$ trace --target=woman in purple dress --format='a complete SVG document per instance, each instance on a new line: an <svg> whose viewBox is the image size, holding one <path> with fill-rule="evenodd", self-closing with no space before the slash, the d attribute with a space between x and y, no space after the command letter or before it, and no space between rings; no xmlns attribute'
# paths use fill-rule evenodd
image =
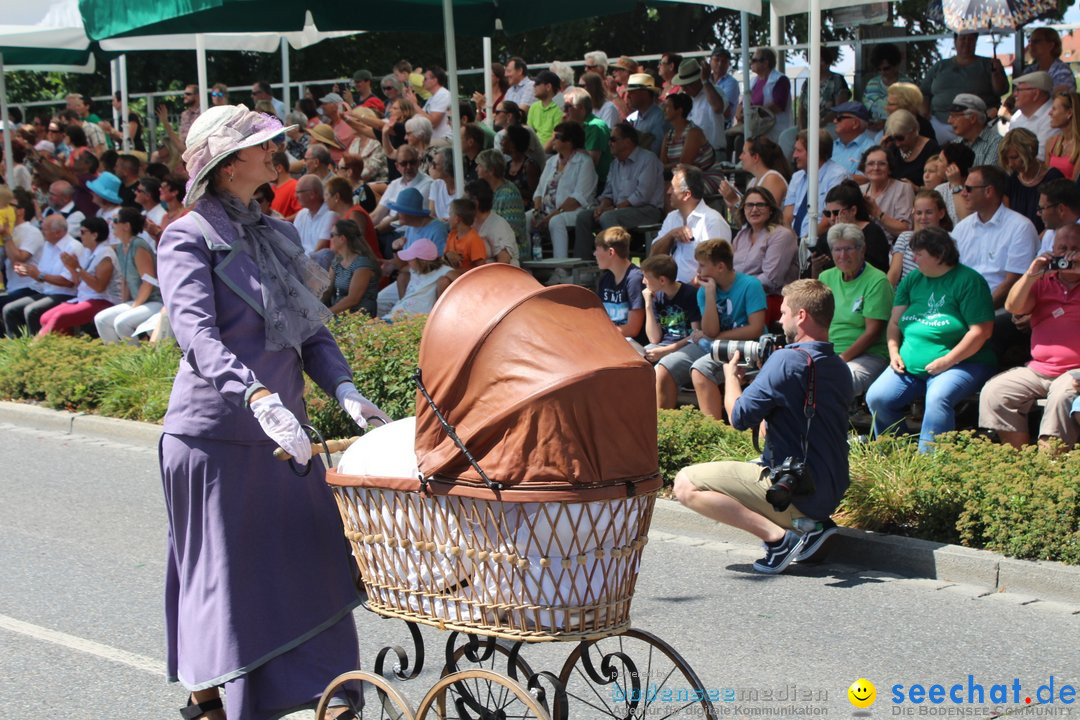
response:
<svg viewBox="0 0 1080 720"><path fill-rule="evenodd" d="M277 120L239 105L211 107L192 124L184 157L189 175L186 200L192 211L169 225L161 239L157 260L165 307L183 354L174 384L159 451L169 528L166 591L168 673L192 692L183 718L265 720L314 703L333 676L358 666L358 643L351 613L360 599L337 510L317 459L306 477L299 477L271 454L279 445L303 464L311 459L310 443L300 424L307 421L303 400L304 371L363 427L371 416L386 417L353 387L350 369L323 321L329 313L318 299L329 280L325 272L305 256L293 225L264 216L252 196L260 185L273 179L273 139L285 132Z"/></svg>

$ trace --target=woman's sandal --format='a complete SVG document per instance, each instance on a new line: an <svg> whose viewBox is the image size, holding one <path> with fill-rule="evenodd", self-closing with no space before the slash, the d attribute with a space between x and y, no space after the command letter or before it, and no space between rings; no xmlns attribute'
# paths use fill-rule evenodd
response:
<svg viewBox="0 0 1080 720"><path fill-rule="evenodd" d="M220 697L207 700L201 703L194 703L193 698L189 696L188 703L186 707L180 709L180 713L184 720L196 720L213 711L223 709L223 704Z"/></svg>

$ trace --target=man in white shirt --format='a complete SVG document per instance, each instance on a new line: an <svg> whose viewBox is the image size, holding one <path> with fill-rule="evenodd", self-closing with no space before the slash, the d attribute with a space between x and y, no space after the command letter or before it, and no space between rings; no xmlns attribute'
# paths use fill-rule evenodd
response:
<svg viewBox="0 0 1080 720"><path fill-rule="evenodd" d="M1012 117L1008 129L1025 128L1034 133L1039 141L1039 160L1045 160L1047 139L1058 132L1051 127L1050 112L1052 105L1051 95L1053 86L1053 79L1047 72L1038 71L1017 77L1013 84L1017 110Z"/></svg>
<svg viewBox="0 0 1080 720"><path fill-rule="evenodd" d="M1001 309L1011 287L1028 268L1035 256L1039 244L1036 228L1028 218L1004 206L1003 199L1007 190L1007 175L996 166L984 165L971 168L962 192L974 211L958 223L953 232L959 253L961 263L974 269L986 279L992 292L995 308Z"/></svg>
<svg viewBox="0 0 1080 720"><path fill-rule="evenodd" d="M270 83L263 81L258 81L253 85L252 94L253 99L256 103L260 101L269 101L274 108L275 114L282 123L284 123L287 110L283 102L272 95L272 89ZM186 140L186 135L181 137Z"/></svg>
<svg viewBox="0 0 1080 720"><path fill-rule="evenodd" d="M15 265L38 264L44 244L42 233L29 220L33 219L35 211L32 196L27 192L21 190L16 193L14 206L16 219L14 227L0 225L0 244L3 250L7 284L4 293L0 294L0 311L9 303L26 297L38 295L39 287L36 278L18 274L15 270Z"/></svg>
<svg viewBox="0 0 1080 720"><path fill-rule="evenodd" d="M448 80L446 73L440 66L433 66L424 71L424 89L431 93L431 97L423 104L423 111L416 114L428 119L432 125L432 142L449 138L451 134L450 124L451 96L449 91L445 86Z"/></svg>
<svg viewBox="0 0 1080 720"><path fill-rule="evenodd" d="M398 215L389 208L389 203L396 201L401 190L410 187L417 189L424 198L426 204L432 180L427 174L419 171L419 156L415 148L406 144L398 148L396 164L401 176L390 183L380 199L378 204L371 214L371 219L379 236L380 247L385 258L392 256L390 245L401 233L397 226Z"/></svg>
<svg viewBox="0 0 1080 720"><path fill-rule="evenodd" d="M67 221L58 213L43 220L41 230L44 241L38 262L14 263L14 269L17 276L33 281L34 293L8 303L3 308L3 328L8 338L16 338L25 331L33 337L40 329L40 317L47 310L73 297L76 291L77 281L61 260L61 253L68 253L80 258L80 263L87 253L81 242L69 235Z"/></svg>
<svg viewBox="0 0 1080 720"><path fill-rule="evenodd" d="M624 121L612 128L610 141L613 157L604 188L593 211L578 213L575 223L575 255L586 259L595 248L593 229L597 223L602 230L617 226L629 229L659 221L662 216L664 190L663 167L658 157L648 150L639 146L639 134L633 126Z"/></svg>
<svg viewBox="0 0 1080 720"><path fill-rule="evenodd" d="M162 233L161 223L164 219L166 211L160 200L160 180L152 176L144 176L138 180L135 193L135 200L144 216L145 220L144 234L151 239L151 247L155 249Z"/></svg>
<svg viewBox="0 0 1080 720"><path fill-rule="evenodd" d="M680 163L675 167L670 186L671 205L674 209L667 215L649 251L650 255L667 254L672 256L678 267L677 282L690 283L697 276L698 264L693 252L697 244L706 240L718 238L731 241L732 235L730 226L720 213L704 203L705 185L704 175L698 167Z"/></svg>
<svg viewBox="0 0 1080 720"><path fill-rule="evenodd" d="M1080 223L1080 186L1070 180L1059 178L1059 179L1044 183L1039 188L1040 195L1038 211L1046 228L1041 238L1041 245L1037 254L1052 252L1057 231L1068 225Z"/></svg>
<svg viewBox="0 0 1080 720"><path fill-rule="evenodd" d="M505 67L505 71L509 86L503 99L517 104L523 115L527 112L528 106L535 102L534 82L527 77L527 65L522 58L515 56L508 61Z"/></svg>
<svg viewBox="0 0 1080 720"><path fill-rule="evenodd" d="M333 254L329 247L333 225L337 218L324 201L324 190L322 182L316 175L305 175L297 182L296 195L301 209L292 221L300 235L302 246L307 254L328 269Z"/></svg>

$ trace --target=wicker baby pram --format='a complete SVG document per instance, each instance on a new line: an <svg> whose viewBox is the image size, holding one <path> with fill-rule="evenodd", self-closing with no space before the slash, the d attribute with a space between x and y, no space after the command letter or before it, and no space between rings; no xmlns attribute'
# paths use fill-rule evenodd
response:
<svg viewBox="0 0 1080 720"><path fill-rule="evenodd" d="M455 636L465 634L475 651L479 636L488 636L490 656L497 639L516 643L567 640L580 643L563 674L579 660L589 667L589 650L603 638L628 633L667 654L690 684L701 686L693 672L670 648L648 634L629 630L631 604L660 479L658 472L653 370L614 329L595 294L576 286L543 287L524 271L497 263L476 268L456 280L430 313L420 348L416 416L370 432L347 452L336 470L327 472L373 612L410 623L415 643L420 642L414 623L453 631L446 657L474 656L476 652L450 652ZM541 697L529 717L565 717L566 689L557 681L555 693ZM483 698L452 679L427 693L448 692L477 712ZM521 666L515 648L506 677L494 681L509 687ZM422 701L417 717L437 703L442 718L453 702ZM347 676L382 686L366 672ZM394 697L385 688L378 690L385 706ZM448 665L443 679L457 677L459 670ZM612 716L635 717L621 706ZM597 684L613 682L601 673Z"/></svg>

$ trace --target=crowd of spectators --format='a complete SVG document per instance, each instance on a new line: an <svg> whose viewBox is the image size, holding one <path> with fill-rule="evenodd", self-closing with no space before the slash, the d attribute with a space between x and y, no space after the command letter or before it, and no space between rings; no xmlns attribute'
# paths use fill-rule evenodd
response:
<svg viewBox="0 0 1080 720"><path fill-rule="evenodd" d="M857 403L866 402L877 434L919 423L921 448L928 449L986 382L1000 389L979 399L979 424L1016 446L1029 440L1027 417L1037 399L1047 402L1038 440L1076 441L1072 407L1080 382L1079 302L1080 98L1057 33L1043 27L1030 35L1030 62L1012 82L998 60L976 56L974 35L955 36L955 52L916 79L905 73L902 48L876 44L866 88L853 88L832 68L837 55L823 52L820 135L805 131L808 95L795 93L771 48L753 52L746 118L729 51L718 47L705 62L666 52L656 67L597 51L585 52L583 73L560 61L538 69L517 56L491 68L495 97L452 98L444 69L400 62L380 78L361 68L349 87L309 88L293 109L284 106L266 82L254 82L249 99L215 85L210 103L246 102L290 125L272 159L278 178L257 194L267 213L295 223L305 250L333 275L326 301L334 313L363 312L392 320L404 314L426 312L454 278L479 263L538 259L595 261L599 272L597 292L616 326L655 364L658 404L668 408L692 388L703 412L724 419L724 374L707 352L712 340L755 339L779 321L782 289L798 277L819 277L837 298L831 341L851 372ZM196 87L187 86L177 129L163 106L156 109L165 139L148 155L141 118L128 117L133 149L121 149L119 132L77 94L56 115L39 117L14 132L14 188L0 188L0 222L4 251L3 331L9 336L87 329L111 343L167 334L153 261L162 230L184 213L182 163L186 130L199 114ZM460 134L465 185L456 183L451 135ZM817 217L808 198L810 173L818 173ZM818 143L818 167L808 167L810 143ZM637 246L645 260L640 268L631 261ZM451 121L457 102L461 127Z"/></svg>

